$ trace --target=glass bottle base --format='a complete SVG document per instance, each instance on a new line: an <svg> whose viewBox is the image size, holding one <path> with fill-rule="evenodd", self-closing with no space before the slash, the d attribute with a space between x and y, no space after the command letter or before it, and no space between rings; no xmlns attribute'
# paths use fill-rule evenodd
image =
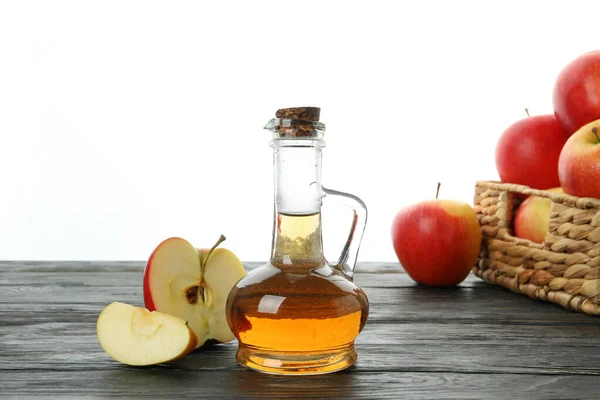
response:
<svg viewBox="0 0 600 400"><path fill-rule="evenodd" d="M240 344L237 353L237 362L243 366L265 373L281 375L314 375L330 373L346 369L355 363L357 355L353 344L339 348L315 352L303 353L305 352L277 352Z"/></svg>

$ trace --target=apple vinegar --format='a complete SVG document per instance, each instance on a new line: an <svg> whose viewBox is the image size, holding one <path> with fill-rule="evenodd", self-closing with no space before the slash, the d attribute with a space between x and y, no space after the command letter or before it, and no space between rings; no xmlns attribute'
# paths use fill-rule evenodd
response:
<svg viewBox="0 0 600 400"><path fill-rule="evenodd" d="M271 262L252 272L234 288L229 298L235 300L228 304L228 315L230 327L240 343L238 358L245 365L268 372L274 371L281 366L280 361L291 355L303 360L290 365L289 369L302 371L305 365L310 366L314 359L328 358L329 362L315 369L312 373L322 373L341 369L355 362L354 341L366 323L368 312L368 301L363 291L349 280L339 271L329 266L321 259L320 214L295 216L278 214L276 247ZM289 263L293 255L294 263Z"/></svg>
<svg viewBox="0 0 600 400"><path fill-rule="evenodd" d="M354 265L366 221L366 206L355 196L323 188L320 183L324 125L318 121L319 108L299 108L278 110L275 118L270 121L265 128L271 130L274 136L271 145L274 150L275 206L271 256L268 263L250 272L235 285L229 294L226 309L228 324L239 343L236 357L239 364L263 372L277 374L321 374L345 369L357 360L354 342L368 320L368 297L352 280ZM354 209L354 218L351 231L339 261L331 266L324 258L323 251L321 221L321 203L325 196Z"/></svg>

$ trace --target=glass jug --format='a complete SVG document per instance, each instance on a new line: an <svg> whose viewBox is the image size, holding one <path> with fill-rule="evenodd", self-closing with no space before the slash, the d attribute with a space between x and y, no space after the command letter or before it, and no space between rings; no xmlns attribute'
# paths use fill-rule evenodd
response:
<svg viewBox="0 0 600 400"><path fill-rule="evenodd" d="M227 317L230 328L239 342L237 360L241 365L263 372L278 374L322 374L344 369L352 365L357 357L353 343L367 321L369 304L366 294L352 282L355 263L366 222L367 211L363 202L356 196L323 188L321 184L321 163L325 125L319 121L320 108L311 107L278 110L275 117L264 127L273 133L271 144L274 150L275 190L273 236L271 257L268 263L250 272L234 286L227 300ZM321 222L321 205L324 198L332 199L353 209L354 215L349 235L338 263L330 264L325 260L323 252Z"/></svg>

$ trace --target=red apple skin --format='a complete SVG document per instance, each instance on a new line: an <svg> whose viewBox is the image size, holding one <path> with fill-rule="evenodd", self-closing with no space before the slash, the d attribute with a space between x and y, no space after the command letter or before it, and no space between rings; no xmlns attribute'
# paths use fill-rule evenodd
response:
<svg viewBox="0 0 600 400"><path fill-rule="evenodd" d="M552 202L549 198L537 196L528 196L521 204L517 210L513 221L515 236L519 238L531 240L536 243L543 243L549 230L551 207ZM548 191L559 193L564 191L560 188L553 188Z"/></svg>
<svg viewBox="0 0 600 400"><path fill-rule="evenodd" d="M559 73L555 82L553 90L553 106L556 117L568 134L572 134L585 125L600 118L600 50L585 53L569 62Z"/></svg>
<svg viewBox="0 0 600 400"><path fill-rule="evenodd" d="M153 259L158 250L165 242L173 240L183 240L180 238L172 237L162 241L153 251L150 256L146 264L144 272L143 281L143 290L144 302L145 308L151 311L157 311L151 294L150 287L150 281L149 283L151 266L153 265Z"/></svg>
<svg viewBox="0 0 600 400"><path fill-rule="evenodd" d="M495 154L496 167L502 182L519 184L542 190L560 186L558 174L558 162L561 150L569 137L554 115L538 115L524 118L512 124L503 132L496 145Z"/></svg>
<svg viewBox="0 0 600 400"><path fill-rule="evenodd" d="M480 225L473 209L466 203L453 200L429 200L410 205L397 212L392 224L392 241L395 252L401 264L411 278L419 283L431 286L454 286L462 282L468 275L477 260L480 249L482 237Z"/></svg>
<svg viewBox="0 0 600 400"><path fill-rule="evenodd" d="M600 199L600 120L596 120L584 126L571 136L565 145L561 153L558 168L561 185L565 193L580 197L591 197Z"/></svg>

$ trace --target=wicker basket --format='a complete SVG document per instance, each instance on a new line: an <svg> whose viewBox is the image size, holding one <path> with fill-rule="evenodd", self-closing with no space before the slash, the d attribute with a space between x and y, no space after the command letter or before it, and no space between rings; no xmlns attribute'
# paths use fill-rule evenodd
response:
<svg viewBox="0 0 600 400"><path fill-rule="evenodd" d="M568 309L592 315L600 316L600 200L532 189L525 186L487 181L478 181L475 188L474 208L481 224L483 238L482 249L477 265L473 269L474 274L488 283L500 285L515 292L557 304ZM552 199L550 230L543 245L512 236L512 220L514 212L524 197L523 195L535 195Z"/></svg>

